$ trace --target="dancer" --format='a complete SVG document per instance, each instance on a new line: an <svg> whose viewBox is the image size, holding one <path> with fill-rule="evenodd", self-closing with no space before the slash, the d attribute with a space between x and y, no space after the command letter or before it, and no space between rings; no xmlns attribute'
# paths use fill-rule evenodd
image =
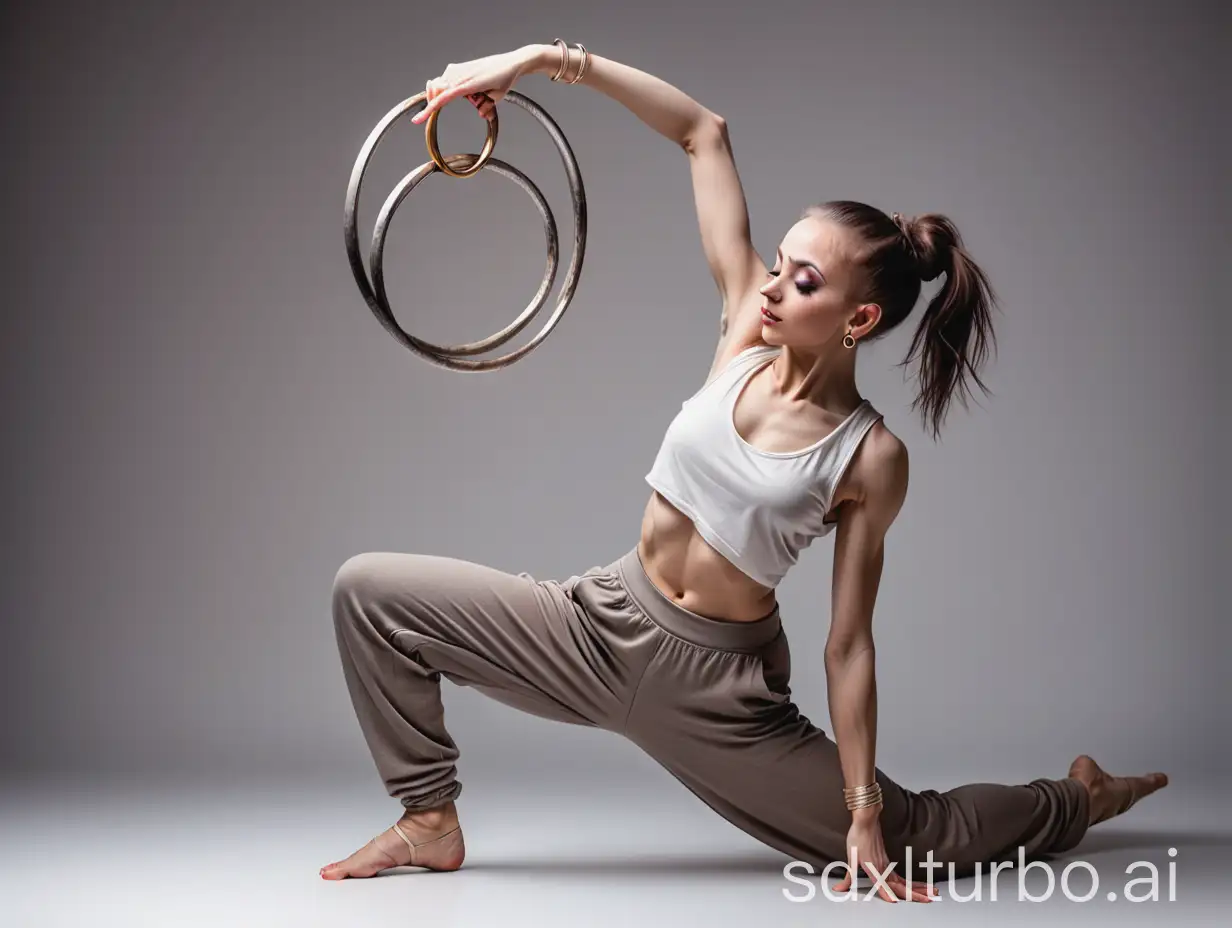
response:
<svg viewBox="0 0 1232 928"><path fill-rule="evenodd" d="M924 282L945 276L917 326L907 360L920 359L919 409L935 439L953 397L975 382L992 336L993 291L948 218L934 213L910 219L842 199L808 208L781 240L769 270L751 245L747 209L723 120L676 88L650 75L559 40L455 65L427 84L428 104L414 121L463 96L486 117L519 77L536 72L590 87L616 100L688 153L704 253L722 298L720 335L710 374L672 421L646 479L652 489L637 545L614 561L558 582L432 554L368 553L350 558L336 574L332 608L344 674L361 728L388 793L404 806L400 820L345 859L321 869L324 878L366 877L401 864L454 871L466 854L458 816L457 745L443 724L442 677L544 718L616 731L640 747L710 807L761 842L815 866L852 859L874 880L896 864L877 892L887 901L931 899L921 862L929 851L944 866L931 877L971 874L977 864L1063 852L1074 847L1090 826L1122 813L1168 781L1164 774L1112 777L1084 754L1073 761L1066 776L1012 785L979 783L916 793L896 783L875 766L876 692L872 616L883 565L884 540L904 501L908 477L907 449L855 385L857 346L888 333L909 316ZM774 590L811 540L834 532L831 622L824 656L833 739L811 722L790 699L790 653ZM850 871L834 889L850 888Z"/></svg>

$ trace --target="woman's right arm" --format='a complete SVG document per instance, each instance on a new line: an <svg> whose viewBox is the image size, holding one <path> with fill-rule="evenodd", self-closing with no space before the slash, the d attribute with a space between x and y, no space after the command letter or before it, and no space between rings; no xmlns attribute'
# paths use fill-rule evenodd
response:
<svg viewBox="0 0 1232 928"><path fill-rule="evenodd" d="M579 84L593 88L622 104L648 125L678 145L686 146L704 122L716 116L682 91L655 76L588 51L586 70ZM531 63L527 72L554 75L560 67L561 53L559 45L527 45L523 50ZM569 67L561 81L567 81L576 75L581 58L580 51L569 48Z"/></svg>
<svg viewBox="0 0 1232 928"><path fill-rule="evenodd" d="M688 152L704 254L724 301L721 323L721 340L715 361L754 342L760 335L759 302L747 299L750 289L760 284L767 268L752 245L746 200L733 158L725 121L676 87L646 72L587 51L588 64L579 84L588 86L619 102L649 126ZM526 73L556 74L562 61L559 44L524 46L528 64ZM571 47L564 81L576 75L582 54Z"/></svg>

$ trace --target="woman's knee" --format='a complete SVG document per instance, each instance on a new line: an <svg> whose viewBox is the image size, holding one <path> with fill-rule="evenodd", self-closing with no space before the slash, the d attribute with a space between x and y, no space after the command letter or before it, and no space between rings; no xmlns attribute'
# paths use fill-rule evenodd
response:
<svg viewBox="0 0 1232 928"><path fill-rule="evenodd" d="M384 551L369 551L346 558L334 576L333 598L335 620L372 614L376 611L391 611L400 615L412 613L421 596L429 595L432 581L431 556ZM391 606L392 610L384 610L382 606Z"/></svg>
<svg viewBox="0 0 1232 928"><path fill-rule="evenodd" d="M378 555L369 552L350 556L338 569L334 579L332 591L335 602L344 597L351 597L369 592L374 585L379 572Z"/></svg>
<svg viewBox="0 0 1232 928"><path fill-rule="evenodd" d="M406 591L416 587L414 574L418 559L413 555L384 552L367 552L351 556L338 568L332 586L333 613L336 621L358 617L394 599L401 601L406 598Z"/></svg>

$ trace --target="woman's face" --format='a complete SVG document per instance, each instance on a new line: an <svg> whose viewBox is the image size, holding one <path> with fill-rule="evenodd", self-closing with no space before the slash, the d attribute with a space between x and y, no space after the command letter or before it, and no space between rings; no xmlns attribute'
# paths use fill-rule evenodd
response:
<svg viewBox="0 0 1232 928"><path fill-rule="evenodd" d="M761 337L768 344L818 349L841 340L856 309L858 290L861 280L859 270L851 261L852 243L845 229L822 219L805 218L792 227L780 244L766 281L759 291L764 299L762 307L778 319L767 320L763 314Z"/></svg>

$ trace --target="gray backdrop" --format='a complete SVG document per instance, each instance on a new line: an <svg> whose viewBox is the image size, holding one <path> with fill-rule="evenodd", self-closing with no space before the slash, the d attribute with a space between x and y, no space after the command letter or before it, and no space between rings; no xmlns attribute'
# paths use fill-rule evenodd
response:
<svg viewBox="0 0 1232 928"><path fill-rule="evenodd" d="M858 384L912 450L912 491L890 537L878 606L879 766L908 784L1059 775L1084 750L1118 773L1164 768L1176 778L1215 777L1225 770L1227 611L1226 426L1228 183L1224 143L1227 6L1176 2L683 3L476 2L459 6L373 2L38 4L3 11L5 199L5 554L1 737L6 775L229 777L236 774L355 777L356 789L380 789L345 692L328 611L333 573L350 554L374 548L434 552L562 579L632 548L649 490L643 481L668 420L705 377L718 335L719 302L701 253L685 155L601 93L532 76L516 86L556 117L578 156L590 202L590 242L577 297L553 336L511 370L483 375L452 374L422 362L383 332L359 296L344 255L341 210L357 150L380 117L451 63L561 36L670 81L728 119L759 248L766 257L809 202L850 197L909 214L935 210L952 216L1003 299L988 400L954 411L937 445L907 408L915 385L897 369L925 304L890 338L861 352ZM389 290L404 326L450 344L492 333L525 306L543 271L539 214L516 186L488 171L466 183L435 174L399 210L386 254ZM445 696L466 779L558 772L619 782L651 763L618 738L525 716L451 686ZM829 731L822 652L828 622L831 542L811 547L779 592L794 659L793 691L804 712ZM504 104L498 155L527 171L561 218L562 274L571 234L565 176L548 136L525 112ZM421 129L403 121L382 146L364 190L362 240L394 180L426 158ZM440 119L444 151L478 151L483 123L464 102Z"/></svg>

